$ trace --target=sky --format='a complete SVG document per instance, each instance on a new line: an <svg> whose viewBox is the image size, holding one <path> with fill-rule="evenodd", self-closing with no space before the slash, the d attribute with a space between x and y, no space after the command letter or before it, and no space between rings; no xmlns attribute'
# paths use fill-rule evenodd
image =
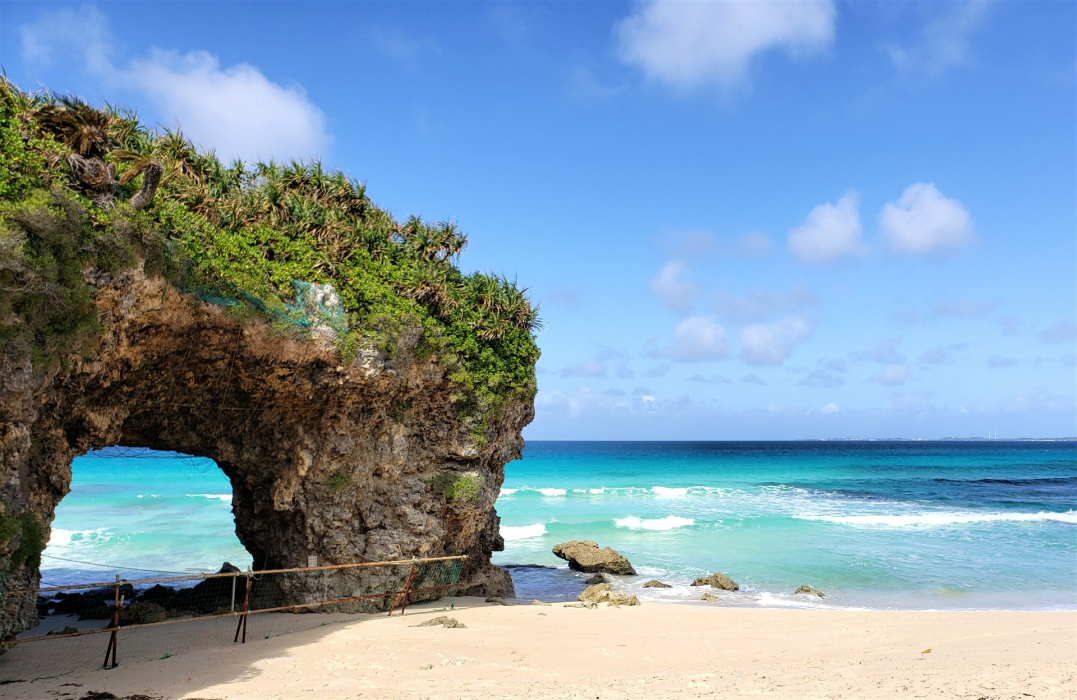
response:
<svg viewBox="0 0 1077 700"><path fill-rule="evenodd" d="M131 107L149 124L176 129L227 159L316 159L364 183L372 199L398 216L455 221L469 236L461 267L505 274L529 289L543 320L535 420L524 432L526 439L689 440L1077 435L1077 4L1070 2L835 2L830 0L698 2L155 2L78 4L0 0L0 64L13 83Z"/></svg>

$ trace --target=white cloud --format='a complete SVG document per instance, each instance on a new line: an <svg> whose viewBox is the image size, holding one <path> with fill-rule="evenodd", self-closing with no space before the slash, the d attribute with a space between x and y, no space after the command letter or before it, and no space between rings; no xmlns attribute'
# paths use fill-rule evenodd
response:
<svg viewBox="0 0 1077 700"><path fill-rule="evenodd" d="M687 267L683 262L676 260L670 260L662 268L650 284L651 289L668 308L681 313L687 312L698 294L698 286L689 280L681 279Z"/></svg>
<svg viewBox="0 0 1077 700"><path fill-rule="evenodd" d="M787 244L790 251L803 262L819 263L845 256L859 256L867 254L867 247L862 238L863 229L858 211L859 199L858 193L851 191L841 197L837 203L827 203L816 206L809 213L803 224L788 233Z"/></svg>
<svg viewBox="0 0 1077 700"><path fill-rule="evenodd" d="M714 299L713 308L720 317L738 320L758 320L777 313L815 305L818 303L818 297L808 289L801 287L795 287L787 293L759 290L755 290L744 296L721 294Z"/></svg>
<svg viewBox="0 0 1077 700"><path fill-rule="evenodd" d="M970 60L971 49L969 35L983 24L988 4L983 0L974 0L970 2L939 3L936 7L945 7L945 14L937 17L925 25L917 41L907 46L892 45L887 49L893 64L903 71L921 73L932 78L939 76L950 68L968 64Z"/></svg>
<svg viewBox="0 0 1077 700"><path fill-rule="evenodd" d="M841 410L839 405L834 402L830 402L821 408L819 412L826 414L838 413Z"/></svg>
<svg viewBox="0 0 1077 700"><path fill-rule="evenodd" d="M901 385L905 383L908 378L909 372L909 368L907 363L898 363L896 364L887 364L878 372L870 377L871 380L880 384L891 386Z"/></svg>
<svg viewBox="0 0 1077 700"><path fill-rule="evenodd" d="M750 231L739 239L738 246L739 252L743 255L749 257L763 257L769 254L773 248L773 244L767 235L761 231Z"/></svg>
<svg viewBox="0 0 1077 700"><path fill-rule="evenodd" d="M933 315L937 317L954 317L963 318L984 316L988 314L995 308L996 304L988 301L975 300L967 297L962 297L953 300L940 302L936 304L932 311Z"/></svg>
<svg viewBox="0 0 1077 700"><path fill-rule="evenodd" d="M300 86L284 87L270 80L256 68L245 63L223 68L216 56L202 50L182 54L157 48L121 67L112 59L109 47L114 43L104 17L94 8L61 11L45 14L39 22L22 26L23 55L30 63L73 59L81 61L84 69L116 90L131 90L153 102L166 125L179 127L186 136L201 146L214 149L223 159L300 159L319 156L329 144L322 112L309 100Z"/></svg>
<svg viewBox="0 0 1077 700"><path fill-rule="evenodd" d="M936 346L927 350L919 360L921 364L945 364L953 361L952 360L944 347L940 346Z"/></svg>
<svg viewBox="0 0 1077 700"><path fill-rule="evenodd" d="M679 323L674 332L674 342L669 347L649 351L648 354L654 357L662 357L682 361L700 361L721 360L727 356L726 337L726 330L711 317L697 315L686 318Z"/></svg>
<svg viewBox="0 0 1077 700"><path fill-rule="evenodd" d="M929 253L955 250L967 244L972 239L973 225L970 215L959 200L944 197L933 183L916 183L906 188L899 199L884 206L879 216L881 232L892 250L905 253Z"/></svg>
<svg viewBox="0 0 1077 700"><path fill-rule="evenodd" d="M798 385L807 387L818 388L835 388L844 385L845 381L843 377L832 372L824 370L814 370L799 381Z"/></svg>
<svg viewBox="0 0 1077 700"><path fill-rule="evenodd" d="M1051 344L1058 343L1072 342L1077 339L1077 324L1070 320L1063 319L1056 322L1036 334L1042 342Z"/></svg>
<svg viewBox="0 0 1077 700"><path fill-rule="evenodd" d="M755 324L744 327L740 332L741 355L745 362L754 365L779 365L792 353L793 349L807 338L811 331L809 324L801 317L791 316L769 324Z"/></svg>
<svg viewBox="0 0 1077 700"><path fill-rule="evenodd" d="M578 364L565 367L561 371L561 377L581 377L604 378L607 374L607 367L605 362L597 359L587 360Z"/></svg>
<svg viewBox="0 0 1077 700"><path fill-rule="evenodd" d="M659 0L649 0L638 5L635 11L614 29L619 41L618 56L624 63L640 68L649 79L683 90L707 84L729 87L745 81L751 58L773 49L784 49L793 57L818 51L828 46L833 39L836 10L831 0L801 0L777 2L768 0L716 2L674 2Z"/></svg>

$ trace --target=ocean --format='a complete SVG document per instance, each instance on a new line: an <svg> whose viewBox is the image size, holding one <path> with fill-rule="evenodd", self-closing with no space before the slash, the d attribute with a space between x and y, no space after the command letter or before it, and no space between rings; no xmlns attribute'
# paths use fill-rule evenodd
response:
<svg viewBox="0 0 1077 700"><path fill-rule="evenodd" d="M506 546L493 562L512 567L518 598L573 599L582 588L583 575L570 571L550 550L556 543L587 538L624 553L640 574L636 577L616 577L615 585L646 600L696 601L702 589L689 586L694 578L716 570L738 581L741 591L720 594L723 605L883 609L1077 609L1077 443L1038 441L572 442L532 441L521 460L510 463L497 505ZM75 459L72 491L60 504L42 566L44 582L56 584L151 575L138 569L182 572L217 569L225 559L244 568L251 560L234 535L228 478L209 460L158 452L112 448ZM792 593L803 584L825 592L824 599ZM642 589L652 577L673 585L668 589Z"/></svg>

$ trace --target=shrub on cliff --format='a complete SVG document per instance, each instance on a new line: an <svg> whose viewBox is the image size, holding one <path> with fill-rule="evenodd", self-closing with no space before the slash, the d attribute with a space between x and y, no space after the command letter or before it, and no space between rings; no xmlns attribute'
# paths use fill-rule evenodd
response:
<svg viewBox="0 0 1077 700"><path fill-rule="evenodd" d="M452 222L426 223L415 216L402 223L372 203L361 184L316 163L223 163L211 152L201 152L178 133L149 131L130 112L92 107L76 99L24 93L0 78L0 343L29 343L37 370L60 361L92 340L97 327L93 304L93 276L113 274L144 259L149 273L163 275L185 294L232 307L234 318L259 318L300 331L308 324L301 290L330 285L339 297L338 349L347 361L365 343L392 355L402 334L419 334L415 352L421 360L436 358L459 387L459 413L481 428L490 412L509 400L530 399L535 391L534 365L539 355L534 336L541 324L526 292L513 281L492 274L462 274L453 262L466 245L466 237Z"/></svg>

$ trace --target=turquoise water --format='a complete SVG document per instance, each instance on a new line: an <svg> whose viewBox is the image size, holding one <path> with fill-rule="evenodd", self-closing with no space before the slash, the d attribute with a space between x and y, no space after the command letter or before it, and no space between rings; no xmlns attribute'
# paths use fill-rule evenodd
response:
<svg viewBox="0 0 1077 700"><path fill-rule="evenodd" d="M741 592L722 595L728 605L820 606L910 609L1076 609L1077 601L1077 444L1070 442L931 442L628 443L535 441L526 446L524 459L510 464L497 506L507 549L494 557L502 565L539 565L513 569L519 597L574 598L584 577L569 571L549 550L567 539L591 539L619 550L631 560L641 576L617 580L617 586L648 598L698 600L699 589L687 586L693 578L710 571L723 571L741 584ZM95 453L75 460L72 493L61 502L43 567L46 581L82 579L107 570L51 559L56 556L128 567L169 569L216 568L224 559L245 567L251 560L235 538L227 480L212 462L136 450L124 457ZM804 583L827 593L822 601L790 594ZM650 577L674 584L672 589L641 589Z"/></svg>

